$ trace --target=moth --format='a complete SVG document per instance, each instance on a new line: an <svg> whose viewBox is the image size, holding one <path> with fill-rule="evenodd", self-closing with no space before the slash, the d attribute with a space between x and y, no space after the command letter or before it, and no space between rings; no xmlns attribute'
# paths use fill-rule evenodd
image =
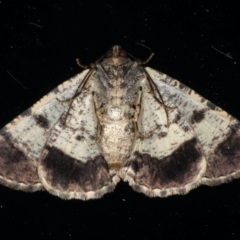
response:
<svg viewBox="0 0 240 240"><path fill-rule="evenodd" d="M202 184L217 185L240 177L240 126L237 120L221 109L178 81L165 74L144 66L140 61L132 60L120 46L113 46L103 58L84 71L60 85L34 105L4 127L0 132L0 183L8 187L29 192L40 190L46 190L52 194L64 199L80 199L84 200L98 198L108 192L113 191L116 185L120 180L127 181L136 191L141 192L150 197L165 197L176 194L185 194Z"/></svg>

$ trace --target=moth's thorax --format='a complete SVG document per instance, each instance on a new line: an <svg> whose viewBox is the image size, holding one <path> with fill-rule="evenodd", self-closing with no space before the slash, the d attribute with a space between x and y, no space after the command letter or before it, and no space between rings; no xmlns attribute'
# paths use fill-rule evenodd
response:
<svg viewBox="0 0 240 240"><path fill-rule="evenodd" d="M125 116L124 117L124 112L125 112L123 108L117 107L116 107L112 106L114 107L109 107L107 108L107 112L106 114L110 120L114 121L118 121L123 120Z"/></svg>
<svg viewBox="0 0 240 240"><path fill-rule="evenodd" d="M137 83L140 78L139 75L139 66L134 64L136 63L127 58L117 57L119 58L110 58L104 59L102 63L97 64L96 68L96 72L94 76L96 85L96 90L97 94L107 101L108 104L115 106L119 106L126 103L129 104L129 99L135 98L132 96L135 88L137 88ZM112 59L116 60L117 64L113 64ZM135 74L129 76L129 73L133 73L136 72ZM138 90L136 89L135 93Z"/></svg>

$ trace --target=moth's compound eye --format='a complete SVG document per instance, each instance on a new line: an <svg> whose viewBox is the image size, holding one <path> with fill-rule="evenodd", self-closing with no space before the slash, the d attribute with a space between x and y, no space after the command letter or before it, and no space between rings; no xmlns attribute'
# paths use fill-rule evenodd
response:
<svg viewBox="0 0 240 240"><path fill-rule="evenodd" d="M124 51L122 49L119 53L119 56L122 57L126 57L127 55L128 54Z"/></svg>

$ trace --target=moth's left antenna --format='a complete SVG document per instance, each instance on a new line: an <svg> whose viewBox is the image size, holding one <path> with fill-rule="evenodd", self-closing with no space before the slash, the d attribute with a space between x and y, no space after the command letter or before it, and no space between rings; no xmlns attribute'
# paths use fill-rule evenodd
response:
<svg viewBox="0 0 240 240"><path fill-rule="evenodd" d="M80 60L78 58L76 59L77 65L84 69L93 68L93 66L97 65L95 64L101 61L104 57L106 55L102 55L104 56L101 56L98 60L93 63L92 63L89 65L85 65L81 64Z"/></svg>
<svg viewBox="0 0 240 240"><path fill-rule="evenodd" d="M84 69L86 69L90 67L82 64L81 63L80 61L77 57L76 61L77 65Z"/></svg>

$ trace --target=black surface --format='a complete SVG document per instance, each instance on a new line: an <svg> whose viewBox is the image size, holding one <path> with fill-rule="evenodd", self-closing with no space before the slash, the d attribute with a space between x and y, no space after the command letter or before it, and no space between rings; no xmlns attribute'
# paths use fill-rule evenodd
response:
<svg viewBox="0 0 240 240"><path fill-rule="evenodd" d="M133 55L141 59L146 59L150 52L148 48L155 52L155 56L148 65L169 75L176 78L239 119L240 115L239 110L240 42L237 1L193 1L148 1L144 3L137 1L29 1L0 1L1 26L0 37L0 117L0 126L3 126L42 97L57 85L81 71L75 62L75 58L79 58L86 64L93 62L103 55L108 48L115 44L121 44ZM240 179L230 183L215 187L202 186L192 191L187 195L152 199L135 192L125 183L119 184L114 192L106 195L102 199L83 202L79 200L64 201L45 192L25 193L0 186L0 239L19 239L23 236L27 239L192 239L240 239Z"/></svg>

